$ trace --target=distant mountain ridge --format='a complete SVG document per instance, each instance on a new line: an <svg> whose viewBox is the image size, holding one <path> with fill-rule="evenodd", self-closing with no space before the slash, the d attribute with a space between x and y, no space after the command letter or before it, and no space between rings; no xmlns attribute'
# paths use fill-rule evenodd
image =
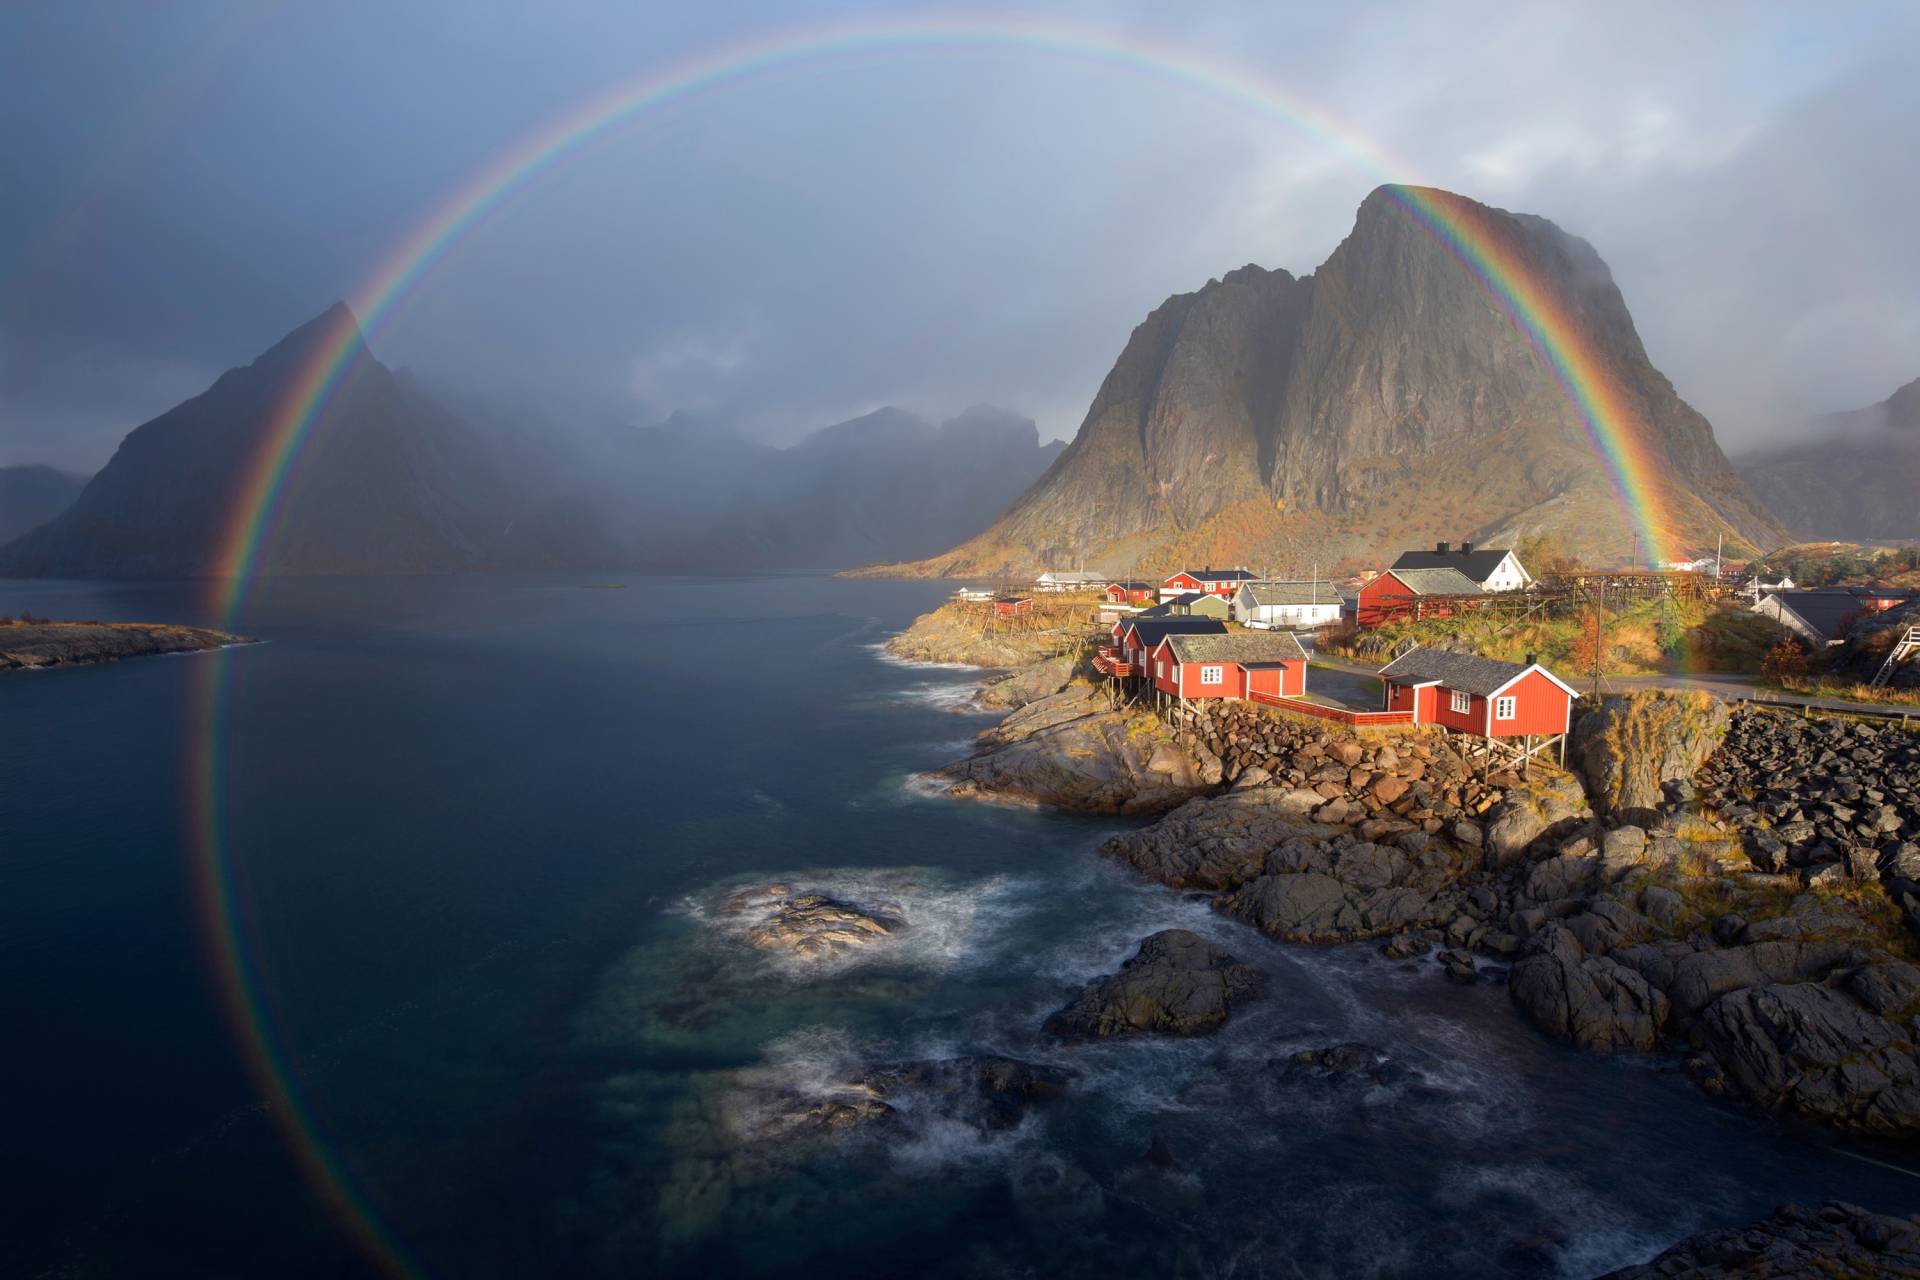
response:
<svg viewBox="0 0 1920 1280"><path fill-rule="evenodd" d="M683 414L653 428L606 427L583 433L540 433L508 421L476 424L371 356L350 310L337 304L245 366L225 372L209 389L130 432L109 464L48 521L0 547L0 574L21 576L196 577L220 572L233 511L273 418L324 343L345 340L343 370L263 530L255 567L267 575L459 572L492 568L839 569L874 559L928 555L983 528L1059 454L1060 444L1041 445L1032 420L981 405L939 426L892 407L823 429L788 449L773 448Z"/></svg>
<svg viewBox="0 0 1920 1280"><path fill-rule="evenodd" d="M0 546L52 519L66 509L85 487L86 479L43 465L0 466Z"/></svg>
<svg viewBox="0 0 1920 1280"><path fill-rule="evenodd" d="M1062 564L1151 569L1192 561L1291 566L1370 563L1389 551L1452 537L1495 543L1548 527L1590 559L1623 563L1645 551L1583 424L1555 377L1468 269L1381 189L1361 204L1351 233L1311 277L1248 265L1159 306L1135 329L1066 451L996 526L939 557L872 571L991 577ZM1781 530L1727 462L1706 422L1650 363L1611 275L1592 247L1540 217L1505 213L1440 191L1422 197L1446 202L1556 291L1645 425L1644 442L1674 548L1773 544Z"/></svg>
<svg viewBox="0 0 1920 1280"><path fill-rule="evenodd" d="M1816 418L1803 427L1800 441L1740 457L1738 467L1748 484L1792 531L1809 538L1854 540L1920 540L1920 379L1914 379L1875 406Z"/></svg>

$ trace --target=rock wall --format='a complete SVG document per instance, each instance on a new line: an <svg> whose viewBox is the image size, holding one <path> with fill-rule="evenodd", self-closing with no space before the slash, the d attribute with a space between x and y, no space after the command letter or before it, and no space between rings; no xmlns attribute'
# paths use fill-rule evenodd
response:
<svg viewBox="0 0 1920 1280"><path fill-rule="evenodd" d="M1597 812L1627 820L1652 814L1665 801L1665 784L1690 779L1719 744L1730 720L1726 705L1704 692L1653 691L1603 698L1598 707L1581 713L1574 725L1568 755L1583 775Z"/></svg>

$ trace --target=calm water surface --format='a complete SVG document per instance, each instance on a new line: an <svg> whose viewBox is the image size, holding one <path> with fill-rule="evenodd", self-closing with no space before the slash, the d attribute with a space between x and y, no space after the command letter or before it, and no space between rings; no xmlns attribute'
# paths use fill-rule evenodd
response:
<svg viewBox="0 0 1920 1280"><path fill-rule="evenodd" d="M240 625L268 643L229 652L0 677L0 953L6 1153L0 1172L0 1275L355 1276L394 1270L423 1276L850 1275L1582 1276L1647 1255L1680 1234L1832 1194L1902 1213L1920 1205L1920 1184L1901 1171L1704 1101L1671 1069L1573 1055L1526 1030L1496 984L1464 989L1364 947L1319 951L1274 946L1177 893L1134 883L1094 855L1113 822L953 803L916 793L909 776L959 753L985 720L953 711L972 683L965 672L885 662L875 646L945 594L939 585L774 579L700 580L471 579L267 584ZM796 1146L758 1131L756 1099L844 1078L876 1064L981 1051L1051 1062L1080 1073L1066 1098L992 1138L928 1111L879 1136ZM1118 964L1145 933L1176 924L1206 932L1267 969L1274 995L1212 1039L1061 1048L1036 1031L1071 986ZM896 940L824 969L787 965L745 947L719 905L731 890L776 881L895 907L907 924ZM210 937L194 819L201 711L224 683L217 775L240 954L285 1094L264 1099L221 998L224 947ZM206 622L197 588L0 582L0 613ZM1348 1039L1381 1045L1410 1069L1403 1081L1362 1087L1287 1076L1272 1060ZM1156 1135L1179 1162L1172 1171L1138 1165Z"/></svg>

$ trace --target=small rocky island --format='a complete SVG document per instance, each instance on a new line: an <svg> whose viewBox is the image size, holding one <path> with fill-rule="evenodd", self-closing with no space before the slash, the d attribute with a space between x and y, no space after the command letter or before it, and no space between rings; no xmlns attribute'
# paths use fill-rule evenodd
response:
<svg viewBox="0 0 1920 1280"><path fill-rule="evenodd" d="M928 775L955 795L1102 813L1161 815L1155 823L1110 839L1101 851L1150 881L1208 896L1214 910L1283 941L1316 946L1375 939L1389 958L1438 964L1456 982L1503 981L1517 1011L1547 1035L1592 1052L1667 1056L1711 1096L1876 1141L1920 1141L1920 735L1903 726L1730 707L1700 693L1638 693L1581 704L1565 771L1535 763L1530 777L1469 763L1439 730L1364 733L1228 700L1197 705L1172 721L1114 703L1080 670L1056 656L1007 678L1017 710L980 736L975 753ZM1048 1022L1055 1034L1094 1036L1141 1030L1190 1034L1219 1024L1232 1002L1258 994L1259 977L1199 940L1171 933L1153 936L1120 973L1093 983ZM1809 1274L1830 1258L1847 1266L1912 1257L1915 1224L1831 1204L1814 1212L1788 1206L1755 1227L1705 1233L1627 1275Z"/></svg>
<svg viewBox="0 0 1920 1280"><path fill-rule="evenodd" d="M86 622L58 622L35 619L0 623L0 671L36 669L109 662L144 656L201 651L250 642L247 638L212 629L166 624Z"/></svg>

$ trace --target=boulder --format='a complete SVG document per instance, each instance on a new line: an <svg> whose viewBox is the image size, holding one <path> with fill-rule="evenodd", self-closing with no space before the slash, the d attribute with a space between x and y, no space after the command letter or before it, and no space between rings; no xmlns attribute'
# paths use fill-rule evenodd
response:
<svg viewBox="0 0 1920 1280"><path fill-rule="evenodd" d="M1657 1043L1671 1011L1667 997L1638 973L1606 956L1588 955L1574 931L1555 922L1532 934L1509 979L1510 996L1542 1030L1584 1049L1596 1051L1650 1051Z"/></svg>
<svg viewBox="0 0 1920 1280"><path fill-rule="evenodd" d="M1264 995L1264 974L1189 930L1172 929L1149 936L1118 973L1089 982L1065 1007L1047 1018L1043 1029L1057 1036L1094 1038L1145 1032L1186 1035L1210 1033L1224 1023L1234 1006Z"/></svg>
<svg viewBox="0 0 1920 1280"><path fill-rule="evenodd" d="M1191 799L1154 825L1112 837L1100 852L1121 860L1149 879L1176 888L1223 890L1234 888L1260 874L1271 850L1284 841L1297 838L1322 839L1334 835L1334 828L1309 822L1302 816L1320 802L1313 793L1268 787L1235 790L1221 796Z"/></svg>
<svg viewBox="0 0 1920 1280"><path fill-rule="evenodd" d="M1542 836L1560 835L1593 816L1577 779L1568 774L1546 773L1509 790L1489 813L1484 835L1488 866L1501 867L1514 863L1524 856Z"/></svg>

